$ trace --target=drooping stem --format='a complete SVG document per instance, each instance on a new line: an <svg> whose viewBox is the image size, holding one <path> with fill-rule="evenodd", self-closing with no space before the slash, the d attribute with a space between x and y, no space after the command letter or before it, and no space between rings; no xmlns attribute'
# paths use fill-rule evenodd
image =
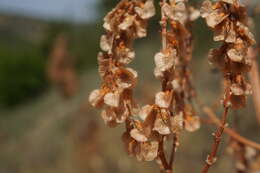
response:
<svg viewBox="0 0 260 173"><path fill-rule="evenodd" d="M224 112L222 116L222 120L220 125L217 129L215 133L213 133L214 138L214 142L212 146L210 154L207 157L205 165L202 170L201 173L207 173L211 166L215 163L216 159L217 152L221 141L222 135L224 131L226 124L228 113L228 107L225 107Z"/></svg>
<svg viewBox="0 0 260 173"><path fill-rule="evenodd" d="M177 144L177 139L178 141L177 136L176 134L173 134L172 149L171 153L170 160L169 164L172 170L174 159L175 159L175 155Z"/></svg>
<svg viewBox="0 0 260 173"><path fill-rule="evenodd" d="M170 167L166 159L166 157L164 151L164 138L163 136L159 143L159 149L158 156L162 164L163 168L165 172L170 173L169 170L170 172Z"/></svg>
<svg viewBox="0 0 260 173"><path fill-rule="evenodd" d="M160 4L161 8L161 19L160 23L162 30L161 29L162 41L162 50L164 51L167 47L167 41L166 37L167 33L167 19L162 9L162 7L166 2L166 0L161 0Z"/></svg>
<svg viewBox="0 0 260 173"><path fill-rule="evenodd" d="M260 151L260 144L250 140L238 134L238 133L231 129L227 127L224 130L224 132L230 136L237 141L244 144L245 145L256 149ZM212 122L218 126L221 126L221 122L216 116L212 109L208 107L204 107L202 108L204 113L212 120Z"/></svg>

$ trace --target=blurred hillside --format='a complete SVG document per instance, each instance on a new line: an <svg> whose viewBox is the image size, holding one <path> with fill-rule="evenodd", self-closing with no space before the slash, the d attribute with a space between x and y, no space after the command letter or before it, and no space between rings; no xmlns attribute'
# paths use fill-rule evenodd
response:
<svg viewBox="0 0 260 173"><path fill-rule="evenodd" d="M5 106L9 106L16 105L27 100L33 96L40 94L42 90L47 88L47 81L45 75L45 68L47 60L53 44L56 38L60 33L64 33L69 39L70 44L69 45L68 50L72 55L76 57L76 65L79 72L84 68L85 69L91 68L96 62L94 58L88 58L88 56L95 57L98 50L98 42L100 33L99 29L96 29L97 23L79 24L74 24L62 21L54 21L42 20L37 18L33 18L2 14L0 14L0 56L1 60L0 65L0 105Z"/></svg>

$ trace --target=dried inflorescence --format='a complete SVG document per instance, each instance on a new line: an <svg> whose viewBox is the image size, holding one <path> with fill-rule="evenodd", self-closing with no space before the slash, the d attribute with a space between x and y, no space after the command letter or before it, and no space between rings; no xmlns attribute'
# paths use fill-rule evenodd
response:
<svg viewBox="0 0 260 173"><path fill-rule="evenodd" d="M206 159L206 163L202 170L202 173L207 173L209 169L215 161L216 155L218 150L222 135L226 126L228 112L229 108L237 109L245 106L246 102L246 95L251 94L251 86L245 81L245 73L251 70L252 60L247 56L248 48L255 43L254 37L247 26L248 18L245 7L240 4L239 0L219 0L214 3L208 0L203 2L201 10L201 16L206 19L207 25L213 29L214 33L214 41L221 41L222 45L218 48L210 50L209 56L209 60L213 63L223 72L225 88L223 101L224 111L221 124L214 134L214 143L212 146L211 152Z"/></svg>
<svg viewBox="0 0 260 173"><path fill-rule="evenodd" d="M104 27L107 33L101 37L100 46L103 51L98 54L99 70L102 81L101 88L93 91L89 96L89 100L93 107L103 108L101 115L105 122L110 126L114 126L120 123L125 123L126 129L122 137L126 149L130 155L134 156L140 161L149 161L156 160L162 170L170 173L172 169L172 165L174 158L174 153L179 144L178 140L180 132L184 129L190 132L192 132L200 128L200 119L196 114L192 103L195 96L195 92L191 83L191 72L189 68L189 64L192 58L192 43L191 22L200 16L200 12L192 7L188 6L188 0L161 0L160 4L161 8L161 20L162 48L154 57L155 64L154 75L161 83L161 91L155 94L155 99L153 104L147 105L139 108L133 98L133 89L136 85L138 76L136 71L126 66L135 58L135 53L132 47L134 39L145 37L147 33L146 28L147 22L155 13L155 8L152 0L122 0L104 19ZM214 134L215 140L211 154L207 157L205 169L202 172L206 173L211 165L216 161L216 154L226 123L227 113L230 106L234 108L239 108L245 105L246 95L250 94L250 86L245 80L244 74L250 70L251 60L246 56L247 50L255 41L247 26L247 18L245 8L241 6L237 0L220 0L215 3L207 0L203 4L201 11L201 16L206 18L207 23L215 32L214 40L223 42L221 47L210 51L210 60L218 66L224 73L226 86L223 103L226 109L225 110L222 124ZM164 142L168 139L173 139L171 158L167 161L164 151Z"/></svg>
<svg viewBox="0 0 260 173"><path fill-rule="evenodd" d="M139 112L138 116L133 117L134 119L134 123L129 125L129 127L124 135L124 140L130 154L135 155L140 160L144 160L148 161L156 159L161 163L164 159L162 155L163 141L168 137L174 136L176 138L173 142L177 145L178 134L185 128L188 131L196 131L200 126L199 117L195 115L191 102L194 92L190 82L191 74L188 67L192 56L192 38L189 26L191 19L195 20L195 12L199 13L193 9L192 15L190 15L190 11L185 0L179 1L162 1L161 8L162 19L160 23L162 27L162 50L154 56L156 66L154 72L155 77L161 81L162 87L162 91L156 93L154 104L143 106Z"/></svg>
<svg viewBox="0 0 260 173"><path fill-rule="evenodd" d="M90 95L89 100L92 106L97 107L105 107L101 114L103 119L108 125L113 126L117 125L119 123L124 123L132 113L136 107L132 97L132 90L137 81L137 72L131 68L125 67L135 58L135 53L132 47L134 39L145 37L146 35L146 30L147 20L155 14L155 9L152 0L143 1L137 0L123 0L110 12L107 15L104 19L104 24L103 26L106 30L106 34L101 37L100 46L103 52L98 53L99 71L100 75L103 79L101 89L94 90Z"/></svg>
<svg viewBox="0 0 260 173"><path fill-rule="evenodd" d="M71 56L67 50L68 48L68 40L65 34L59 34L56 39L54 43L53 48L50 55L49 60L47 67L47 75L50 81L58 87L65 98L67 98L71 97L75 95L78 89L78 81L76 72L75 67L75 61L74 57Z"/></svg>
<svg viewBox="0 0 260 173"><path fill-rule="evenodd" d="M222 44L220 48L210 50L209 57L210 61L215 64L223 71L225 79L226 90L224 96L223 103L225 107L231 107L237 109L245 106L246 102L246 95L251 94L251 89L250 85L246 82L244 74L251 70L252 60L247 56L248 48L254 44L255 42L253 34L249 31L248 24L248 17L246 12L246 8L240 4L239 0L220 0L214 3L208 0L203 3L201 10L201 16L205 18L208 26L214 30L214 41L222 41Z"/></svg>
<svg viewBox="0 0 260 173"><path fill-rule="evenodd" d="M161 6L162 20L161 20L163 44L161 51L155 55L155 63L156 65L154 73L156 77L161 80L162 86L162 90L155 95L155 103L152 105L146 105L139 110L132 97L132 90L137 81L137 72L130 68L125 67L133 60L135 54L132 48L134 39L146 36L146 30L147 20L155 14L155 9L152 0L141 1L139 0L122 0L105 18L104 28L108 32L101 37L100 47L104 51L98 54L99 67L99 71L103 81L101 88L93 91L90 95L89 100L92 105L96 107L104 107L101 116L107 124L113 126L119 123L126 122L126 131L123 136L126 147L129 154L136 156L138 160L145 161L150 161L160 157L160 151L163 146L163 142L166 136L174 135L176 140L178 135L184 127L187 131L196 131L200 126L200 122L191 105L191 100L194 94L190 80L191 74L188 67L191 59L192 47L192 38L190 28L190 21L195 19L199 16L199 12L193 8L187 7L187 0L172 1L162 1ZM169 30L166 28L169 24ZM177 140L173 141L177 144Z"/></svg>

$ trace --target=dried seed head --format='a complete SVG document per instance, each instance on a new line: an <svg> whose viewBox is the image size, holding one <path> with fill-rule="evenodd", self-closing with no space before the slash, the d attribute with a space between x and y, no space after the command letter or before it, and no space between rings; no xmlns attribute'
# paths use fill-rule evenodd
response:
<svg viewBox="0 0 260 173"><path fill-rule="evenodd" d="M122 23L120 23L118 27L120 28L118 29L125 30L129 29L129 27L130 27L134 24L135 16L127 14L126 14L124 19Z"/></svg>
<svg viewBox="0 0 260 173"><path fill-rule="evenodd" d="M153 130L157 131L159 134L164 135L169 135L171 133L170 129L166 123L166 121L165 123L161 117L157 117L155 121Z"/></svg>
<svg viewBox="0 0 260 173"><path fill-rule="evenodd" d="M152 142L148 142L142 143L140 144L141 148L140 154L137 155L137 159L141 161L152 161L157 157L158 153L159 143L156 141L150 141Z"/></svg>
<svg viewBox="0 0 260 173"><path fill-rule="evenodd" d="M241 51L234 49L230 49L230 51L229 49L227 53L228 55L228 56L232 61L237 62L241 62L243 60L244 56L243 51Z"/></svg>
<svg viewBox="0 0 260 173"><path fill-rule="evenodd" d="M244 107L246 103L246 99L245 95L250 92L250 88L247 92L245 78L241 77L251 69L252 61L246 56L249 47L255 43L254 36L249 30L247 26L247 16L245 7L241 5L238 0L220 0L214 3L209 2L211 1L206 0L203 4L201 11L203 17L206 18L206 21L209 27L212 27L215 33L214 40L217 41L224 41L221 47L210 51L209 56L211 62L216 64L223 72L227 83L227 90L225 90L225 98L223 102L224 106L228 107L232 106L232 108L236 109ZM231 90L231 95L229 94L229 90Z"/></svg>
<svg viewBox="0 0 260 173"><path fill-rule="evenodd" d="M176 56L176 51L174 48L173 50L167 53L160 52L156 54L154 59L155 59L156 68L162 72L163 72L170 69L171 68L172 68L174 64L174 60Z"/></svg>
<svg viewBox="0 0 260 173"><path fill-rule="evenodd" d="M145 135L138 130L136 129L132 129L130 133L131 137L135 139L136 141L141 142L146 142L148 139Z"/></svg>
<svg viewBox="0 0 260 173"><path fill-rule="evenodd" d="M110 126L114 126L115 122L114 119L116 118L116 114L113 109L109 108L105 109L107 110L102 110L101 115L101 116L106 124Z"/></svg>
<svg viewBox="0 0 260 173"><path fill-rule="evenodd" d="M212 4L210 0L205 0L202 4L202 6L200 12L202 17L205 18L208 16L209 16L209 14L213 11L212 8Z"/></svg>
<svg viewBox="0 0 260 173"><path fill-rule="evenodd" d="M92 91L89 96L89 100L90 104L94 107L100 107L103 103L104 94L103 94L101 90L97 89L93 91Z"/></svg>
<svg viewBox="0 0 260 173"><path fill-rule="evenodd" d="M117 107L119 106L120 98L120 94L117 92L113 92L115 93L109 92L111 93L107 93L104 97L104 103L109 106L113 107Z"/></svg>
<svg viewBox="0 0 260 173"><path fill-rule="evenodd" d="M112 39L111 38L107 38L109 37L105 35L102 35L100 41L100 46L103 51L107 52L111 52L112 46Z"/></svg>
<svg viewBox="0 0 260 173"><path fill-rule="evenodd" d="M181 132L181 131L183 128L184 121L183 117L183 113L181 111L179 114L175 115L175 116L170 118L171 130L173 133L177 133Z"/></svg>
<svg viewBox="0 0 260 173"><path fill-rule="evenodd" d="M144 3L143 7L135 7L135 12L143 19L148 19L155 15L155 9L154 5L153 0L148 0Z"/></svg>
<svg viewBox="0 0 260 173"><path fill-rule="evenodd" d="M149 115L150 115L153 110L153 106L149 105L145 105L147 106L143 106L139 112L139 116L141 119L141 120L145 121Z"/></svg>
<svg viewBox="0 0 260 173"><path fill-rule="evenodd" d="M230 88L233 95L239 95L237 96L241 95L244 95L244 91L243 88L242 88L237 84L232 84Z"/></svg>
<svg viewBox="0 0 260 173"><path fill-rule="evenodd" d="M134 87L137 81L137 79L138 75L136 71L131 68L120 68L115 71L116 81L117 84L119 88L124 89L130 88Z"/></svg>
<svg viewBox="0 0 260 173"><path fill-rule="evenodd" d="M155 99L155 104L162 108L168 108L170 106L172 98L172 96L171 92L160 92L156 94Z"/></svg>
<svg viewBox="0 0 260 173"><path fill-rule="evenodd" d="M222 1L230 4L234 4L234 2L238 1L236 0L220 0Z"/></svg>

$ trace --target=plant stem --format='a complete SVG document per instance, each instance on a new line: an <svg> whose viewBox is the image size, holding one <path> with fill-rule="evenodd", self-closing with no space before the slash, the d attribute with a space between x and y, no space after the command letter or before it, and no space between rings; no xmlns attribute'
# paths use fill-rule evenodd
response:
<svg viewBox="0 0 260 173"><path fill-rule="evenodd" d="M233 130L227 127L226 127L224 131L227 134L237 141L244 144L245 145L256 149L260 151L260 144L250 140L244 137L243 137ZM203 107L203 110L206 115L212 120L212 122L218 126L222 125L221 124L221 121L217 118L215 114L212 110L211 108L207 107Z"/></svg>
<svg viewBox="0 0 260 173"><path fill-rule="evenodd" d="M158 155L160 160L161 160L162 165L164 169L164 171L168 171L170 167L168 163L167 162L164 151L164 138L163 136L159 143L159 151Z"/></svg>
<svg viewBox="0 0 260 173"><path fill-rule="evenodd" d="M228 109L226 106L223 114L222 117L221 125L219 126L214 134L214 144L212 146L211 151L207 158L206 163L204 167L201 172L202 173L207 173L211 166L215 163L216 159L216 157L220 142L221 142L221 138L224 131L227 119L228 113Z"/></svg>
<svg viewBox="0 0 260 173"><path fill-rule="evenodd" d="M169 166L170 164L171 170L173 168L173 164L175 157L175 153L177 145L177 138L176 134L173 134L173 138L172 149L170 159Z"/></svg>

